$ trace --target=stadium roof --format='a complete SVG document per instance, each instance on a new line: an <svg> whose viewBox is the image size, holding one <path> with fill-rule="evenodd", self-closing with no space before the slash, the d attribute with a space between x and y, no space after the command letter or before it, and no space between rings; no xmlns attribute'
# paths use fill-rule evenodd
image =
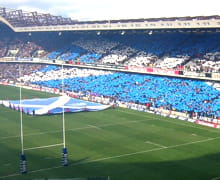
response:
<svg viewBox="0 0 220 180"><path fill-rule="evenodd" d="M47 25L45 26L54 25L63 25L72 24L73 22L74 21L69 18L65 18L60 16L55 16L48 14L42 14L35 12L25 12L21 10L7 9L3 7L0 7L0 16L10 23L13 27L18 27L37 26L42 26Z"/></svg>
<svg viewBox="0 0 220 180"><path fill-rule="evenodd" d="M203 16L189 17L191 16L183 17L169 17L159 18L137 19L129 19L113 20L91 21L81 21L73 20L70 18L65 18L60 16L56 16L49 14L45 14L34 12L25 12L21 10L8 9L4 7L0 7L0 21L7 25L16 32L42 31L68 31L91 30L115 30L138 29L173 29L178 28L176 29L193 28L220 28L220 16L216 15L210 16Z"/></svg>

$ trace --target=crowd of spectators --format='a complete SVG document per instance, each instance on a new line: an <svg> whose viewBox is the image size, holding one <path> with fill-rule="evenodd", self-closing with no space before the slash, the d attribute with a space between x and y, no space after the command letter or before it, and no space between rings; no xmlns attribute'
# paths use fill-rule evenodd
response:
<svg viewBox="0 0 220 180"><path fill-rule="evenodd" d="M45 71L45 68L32 74L22 76L21 79L25 84L33 84L42 87L56 88L61 90L62 84L62 78L64 78L64 83L65 91L80 93L85 95L89 95L114 99L121 102L145 105L148 107L152 107L189 113L189 114L196 113L200 116L206 116L216 118L220 118L220 83L207 82L196 80L190 80L177 78L150 76L152 75L145 75L125 73L121 73L97 70L72 68L66 68L62 69L57 67L51 68Z"/></svg>
<svg viewBox="0 0 220 180"><path fill-rule="evenodd" d="M0 46L0 57L4 57L6 55L7 51L7 46L6 45L8 41L8 38L6 37L1 37Z"/></svg>
<svg viewBox="0 0 220 180"><path fill-rule="evenodd" d="M80 93L81 95L88 96L112 99L126 104L133 103L146 106L146 108L152 107L161 109L172 110L187 113L190 115L196 113L198 117L203 117L220 118L220 83L215 82L207 82L196 80L192 80L177 78L153 76L149 75L144 75L129 73L121 73L110 71L65 67L63 69L59 66L26 64L10 64L6 63L0 65L0 72L1 82L6 82L10 83L21 82L26 85L33 85L39 87L47 87L51 88L62 89L62 82L64 82L64 91L69 92Z"/></svg>
<svg viewBox="0 0 220 180"><path fill-rule="evenodd" d="M25 75L25 76L29 76L30 75L34 72L38 72L38 70L40 70L46 65L32 64L33 65L27 64L15 64L1 63L0 66L0 82L11 83L15 83L21 80L18 79L18 78Z"/></svg>
<svg viewBox="0 0 220 180"><path fill-rule="evenodd" d="M28 73L23 76L20 78L18 78L18 81L22 80L23 82L30 83L38 81L42 81L55 80L64 78L65 79L79 77L85 77L89 76L100 75L110 74L113 72L107 71L97 70L89 69L91 70L86 69L70 68L67 67L62 69L61 67L53 66L50 65L45 67L44 68L32 73Z"/></svg>
<svg viewBox="0 0 220 180"><path fill-rule="evenodd" d="M90 37L89 39L85 37L82 37L78 40L74 42L74 44L85 49L89 52L93 52L99 54L105 54L107 52L111 51L111 49L112 49L118 45L119 45L119 42L115 41L110 41L106 39L102 38L100 38L97 36L93 37Z"/></svg>
<svg viewBox="0 0 220 180"><path fill-rule="evenodd" d="M181 67L184 71L216 73L220 73L220 33L164 33L160 32L151 34L141 33L127 33L121 34L116 32L103 34L89 33L84 33L74 34L73 32L61 33L51 32L47 33L19 34L13 33L5 34L0 31L0 57L40 58L44 59L61 60L71 62L84 63L107 64L125 66L152 67L164 69L175 69ZM135 74L131 73L123 73L108 71L66 67L63 69L57 66L52 66L28 64L16 64L0 63L0 82L12 83L22 82L26 85L30 85L60 89L62 88L62 79L64 79L65 91L78 93L85 95L108 98L128 104L133 103L146 106L147 108L151 107L177 111L181 112L185 112L191 115L195 113L199 116L205 116L220 119L220 84L211 82L209 83L203 81Z"/></svg>
<svg viewBox="0 0 220 180"><path fill-rule="evenodd" d="M153 67L155 64L155 62L158 62L158 57L154 55L148 54L146 53L148 52L143 51L139 51L136 55L128 60L128 62L124 63L131 66L146 67Z"/></svg>
<svg viewBox="0 0 220 180"><path fill-rule="evenodd" d="M127 66L154 67L165 69L175 69L181 66L187 71L206 72L220 72L220 44L219 46L220 36L218 33L154 33L151 35L143 33L136 34L134 33L120 35L119 33L95 34L79 34L70 36L69 34L63 35L51 34L36 34L32 35L15 35L8 37L0 33L2 40L0 43L0 57L10 56L11 57L32 58L55 59L83 63L108 64Z"/></svg>
<svg viewBox="0 0 220 180"><path fill-rule="evenodd" d="M185 69L188 71L192 71L200 73L202 72L213 73L220 73L220 60L216 61L209 60L203 59L195 59L191 61L185 66Z"/></svg>
<svg viewBox="0 0 220 180"><path fill-rule="evenodd" d="M117 46L117 48L111 50L108 55L107 55L101 59L101 63L104 64L110 64L119 65L119 64L123 65L126 60L132 55L138 51L133 48L126 46Z"/></svg>

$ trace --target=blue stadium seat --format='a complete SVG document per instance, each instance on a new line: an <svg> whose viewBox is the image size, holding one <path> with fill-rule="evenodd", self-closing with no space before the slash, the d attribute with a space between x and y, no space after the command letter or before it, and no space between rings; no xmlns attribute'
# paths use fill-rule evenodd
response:
<svg viewBox="0 0 220 180"><path fill-rule="evenodd" d="M147 75L143 75L123 73L116 73L112 74L96 76L80 77L65 79L65 84L69 84L66 90L78 92L80 91L85 93L89 91L99 96L116 97L121 101L128 102L133 102L137 103L144 104L151 102L156 108L162 107L166 109L174 109L178 111L184 112L188 112L192 111L195 112L204 113L209 116L213 115L218 117L220 109L220 92L213 87L202 81L173 78L165 77L158 77ZM49 81L34 82L35 84L55 88L61 88L61 80L53 80Z"/></svg>

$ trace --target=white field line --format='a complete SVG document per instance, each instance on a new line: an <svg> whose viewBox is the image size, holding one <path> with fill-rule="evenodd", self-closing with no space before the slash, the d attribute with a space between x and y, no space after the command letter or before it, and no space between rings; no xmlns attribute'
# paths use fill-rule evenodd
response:
<svg viewBox="0 0 220 180"><path fill-rule="evenodd" d="M97 129L102 129L100 127L88 124L89 127Z"/></svg>
<svg viewBox="0 0 220 180"><path fill-rule="evenodd" d="M41 149L51 147L60 146L64 144L62 143L58 144L55 144L51 145L41 146L35 147L27 148L23 149L26 151L28 150Z"/></svg>
<svg viewBox="0 0 220 180"><path fill-rule="evenodd" d="M167 146L166 146L152 142L153 141L147 141L143 143L145 143L150 144L164 148L167 148Z"/></svg>
<svg viewBox="0 0 220 180"><path fill-rule="evenodd" d="M134 155L142 154L150 152L160 151L160 150L176 148L184 146L186 146L194 144L206 142L218 139L220 139L220 135L219 137L211 138L206 139L197 141L189 142L181 144L173 145L165 147L160 147L148 150L141 151L130 153L123 154L112 156L97 159L89 160L89 161L74 163L68 165L70 166L79 165L92 163L94 162L98 162L106 160L119 158L124 157L126 157ZM39 172L41 172L54 169L62 168L64 166L53 166L55 167L41 169L30 171L28 171L29 174ZM9 177L13 177L21 175L21 174L16 173L18 174L13 174L4 176L0 176L0 179L3 179Z"/></svg>
<svg viewBox="0 0 220 180"><path fill-rule="evenodd" d="M211 132L220 133L220 131L218 132L210 129L206 129L198 126L193 126L170 121L168 120L163 120L156 118L151 117L150 119L141 120L137 120L125 122L113 123L108 124L99 126L98 128L107 127L109 126L120 125L134 123L149 121L153 119L160 121L164 121L170 123L182 126L184 126L199 129ZM61 130L57 130L53 131L49 131L41 132L27 134L25 135L24 133L24 137L40 135L46 134L57 133L61 132ZM71 131L83 130L85 129L94 128L96 127L88 126L87 127L75 128L66 130L66 132ZM15 136L10 136L0 137L0 140L5 139L16 138L20 138L20 135L13 135ZM147 116L141 114L137 114L132 112L128 112L120 110L117 111L123 112L129 114L135 114L135 115L143 117L148 118Z"/></svg>
<svg viewBox="0 0 220 180"><path fill-rule="evenodd" d="M111 126L117 125L121 125L126 124L135 123L149 121L153 119L160 121L164 121L170 123L182 126L184 126L199 129L211 132L220 133L220 132L215 131L210 129L206 129L198 126L193 126L170 121L168 120L163 120L156 118L151 117L150 119L141 120L137 120L125 122L113 123L108 124L99 126L96 126L99 128ZM40 135L46 134L57 133L61 132L61 130L56 130L54 131L48 131L44 132L32 133L24 135L24 137ZM88 127L75 128L66 130L66 132L71 131L83 130L85 129L94 128L96 127L86 126ZM2 139L19 138L20 138L20 135L16 135L14 136L10 136L0 137L0 141ZM135 114L135 115L148 118L147 116L140 114L132 113L134 112L128 112L119 110L117 111L123 112L129 114Z"/></svg>
<svg viewBox="0 0 220 180"><path fill-rule="evenodd" d="M100 161L112 159L124 157L140 154L142 154L150 152L158 151L166 149L170 149L180 147L189 145L194 144L205 142L217 139L219 139L220 137L216 137L214 138L210 138L202 140L190 142L176 145L169 146L165 147L161 147L148 150L141 151L130 153L124 154L113 156L97 159L91 160L86 162L82 162L76 163L73 165L80 164L86 164L94 162L98 162Z"/></svg>
<svg viewBox="0 0 220 180"><path fill-rule="evenodd" d="M59 133L63 131L60 130L56 130L54 131L50 131L40 132L32 133L24 135L25 137L32 136L41 135L46 134ZM10 136L0 137L0 139L5 139L16 138L20 138L20 135L13 135L15 136ZM80 127L82 128L77 128L66 130L67 131L73 131L87 129L92 128L90 127Z"/></svg>
<svg viewBox="0 0 220 180"><path fill-rule="evenodd" d="M189 127L203 130L211 132L220 133L220 131L218 132L214 130L206 128L203 128L197 125L193 126L189 124L190 125L186 124L182 124L180 123L167 120L162 120L158 118L150 117L151 118L146 120L152 120L152 119L160 121L167 122L174 124L178 124L177 125ZM135 115L148 118L147 115L132 113L134 112L128 112L120 110L117 111L123 112L129 114L135 114Z"/></svg>
<svg viewBox="0 0 220 180"><path fill-rule="evenodd" d="M84 127L79 128L67 129L66 132L70 131L74 131L87 129L94 128L99 128L112 126L119 125L134 123L142 122L145 121L149 121L147 120L141 120L137 121L131 121L123 122L115 123L111 123L99 126L94 126L92 125ZM63 131L60 130L56 130L54 131L50 131L40 132L27 134L25 135L24 133L24 137L33 136L46 134L59 133ZM10 136L0 137L0 141L2 139L19 138L20 138L20 135L16 135L14 136Z"/></svg>
<svg viewBox="0 0 220 180"><path fill-rule="evenodd" d="M16 173L14 174L7 175L5 176L1 176L0 179L10 178L11 177L15 177L20 175L22 174Z"/></svg>

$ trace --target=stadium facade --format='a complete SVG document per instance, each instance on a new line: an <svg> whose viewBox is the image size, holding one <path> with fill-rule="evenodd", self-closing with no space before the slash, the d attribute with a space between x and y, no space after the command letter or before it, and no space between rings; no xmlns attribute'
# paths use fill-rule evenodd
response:
<svg viewBox="0 0 220 180"><path fill-rule="evenodd" d="M60 16L55 16L48 14L40 14L36 12L24 12L21 10L16 10L4 8L0 8L0 20L7 25L16 32L24 32L47 31L77 31L86 30L84 31L93 30L131 30L144 29L148 30L163 29L167 30L168 29L216 29L220 28L220 16L216 15L210 16L182 17L157 18L143 19L130 19L114 20L92 21L82 21L72 20L69 18L64 18Z"/></svg>
<svg viewBox="0 0 220 180"><path fill-rule="evenodd" d="M88 82L95 80L89 76L81 80L80 76L77 80L85 84L91 88L75 89L75 93L83 91L84 95L91 94L101 98L110 97L111 101L117 101L117 98L121 98L125 104L119 104L124 107L146 110L146 106L151 105L151 110L164 114L168 114L175 117L193 118L194 112L197 117L201 116L201 111L205 110L204 116L208 114L206 121L213 121L213 116L217 125L220 118L219 96L220 66L220 47L219 43L220 37L219 33L220 29L220 16L216 15L210 16L184 17L140 19L107 20L105 21L79 21L48 14L40 14L36 12L24 12L21 10L13 10L5 8L0 8L1 31L3 42L1 46L1 63L6 64L12 63L35 64L47 64L59 66L65 66L68 72L69 68L81 68L84 74L84 69L88 69L110 71L115 73L100 74L106 78L110 78L112 82L116 79L126 83L124 76L132 81L135 78L129 74L133 73L137 80L130 86L147 88L146 81L157 89L157 82L162 83L162 80L146 76L144 81L141 77L135 75L146 74L173 77L175 82L174 85L180 81L176 77L187 79L201 80L198 84L187 81L181 81L180 85L190 85L193 89L191 96L199 94L200 101L193 100L189 96L188 103L184 101L185 96L180 98L173 97L172 101L168 103L164 103L167 99L162 98L167 95L166 88L162 88L164 93L158 97L151 93L140 96L128 96L129 92L124 95L120 90L114 93L104 92L102 88L98 89L104 94L94 93L95 87ZM39 79L34 82L36 89L56 90L60 88L60 82L53 79L41 81ZM75 79L67 79L72 86L67 88L71 95L76 85L70 83L75 82ZM185 109L182 108L182 104L174 103L181 99L186 103ZM108 89L116 87L129 87L116 83ZM97 82L106 80L96 77ZM172 84L171 79L163 79ZM141 94L139 90L135 94ZM183 87L183 93L186 93ZM79 97L79 94L73 94ZM164 85L168 85L169 90L169 83ZM90 100L93 98L86 98Z"/></svg>

